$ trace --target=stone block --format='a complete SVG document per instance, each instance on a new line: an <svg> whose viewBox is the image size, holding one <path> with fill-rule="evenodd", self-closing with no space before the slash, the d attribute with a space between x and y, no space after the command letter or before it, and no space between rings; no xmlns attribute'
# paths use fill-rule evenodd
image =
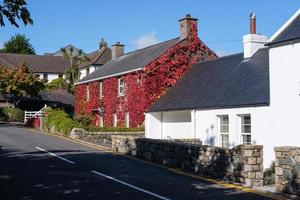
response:
<svg viewBox="0 0 300 200"><path fill-rule="evenodd" d="M300 163L300 154L299 156L295 156L294 159L294 160L296 163Z"/></svg>
<svg viewBox="0 0 300 200"><path fill-rule="evenodd" d="M283 174L283 179L287 180L291 180L292 178L292 174L291 170L289 170L283 169L282 176Z"/></svg>
<svg viewBox="0 0 300 200"><path fill-rule="evenodd" d="M253 171L253 165L245 164L244 167L244 171L247 172Z"/></svg>
<svg viewBox="0 0 300 200"><path fill-rule="evenodd" d="M262 164L263 162L263 157L258 157L257 160L257 164Z"/></svg>
<svg viewBox="0 0 300 200"><path fill-rule="evenodd" d="M252 157L248 158L248 164L249 164L253 165L257 163L257 159L255 157Z"/></svg>
<svg viewBox="0 0 300 200"><path fill-rule="evenodd" d="M244 156L248 157L253 156L253 152L255 151L251 150L245 150L244 152Z"/></svg>
<svg viewBox="0 0 300 200"><path fill-rule="evenodd" d="M275 167L275 174L279 176L283 175L283 169L280 167Z"/></svg>
<svg viewBox="0 0 300 200"><path fill-rule="evenodd" d="M253 179L247 178L245 178L245 185L249 187L253 186Z"/></svg>

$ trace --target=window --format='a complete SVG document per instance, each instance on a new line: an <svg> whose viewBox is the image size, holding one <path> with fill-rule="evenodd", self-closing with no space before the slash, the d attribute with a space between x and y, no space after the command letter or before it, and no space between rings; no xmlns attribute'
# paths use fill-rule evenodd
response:
<svg viewBox="0 0 300 200"><path fill-rule="evenodd" d="M241 136L242 144L251 144L251 115L249 114L245 115L241 115L240 118L241 116Z"/></svg>
<svg viewBox="0 0 300 200"><path fill-rule="evenodd" d="M221 115L219 116L220 122L220 142L221 147L225 148L229 148L229 116L227 115Z"/></svg>
<svg viewBox="0 0 300 200"><path fill-rule="evenodd" d="M123 78L119 78L118 81L118 96L124 96L125 94L125 83Z"/></svg>
<svg viewBox="0 0 300 200"><path fill-rule="evenodd" d="M90 97L89 85L90 84L86 85L86 100L88 101Z"/></svg>
<svg viewBox="0 0 300 200"><path fill-rule="evenodd" d="M100 120L99 125L101 127L105 126L103 124L103 116L100 116Z"/></svg>
<svg viewBox="0 0 300 200"><path fill-rule="evenodd" d="M129 123L129 114L127 111L125 114L125 124L126 128L129 128L130 124Z"/></svg>
<svg viewBox="0 0 300 200"><path fill-rule="evenodd" d="M47 83L48 81L48 74L43 74L43 81L44 79Z"/></svg>
<svg viewBox="0 0 300 200"><path fill-rule="evenodd" d="M118 122L117 119L117 115L115 112L113 115L113 127L117 127Z"/></svg>
<svg viewBox="0 0 300 200"><path fill-rule="evenodd" d="M101 82L103 81L99 82L99 98L102 99L103 97L103 82Z"/></svg>
<svg viewBox="0 0 300 200"><path fill-rule="evenodd" d="M90 68L86 68L86 74L87 76L90 72Z"/></svg>

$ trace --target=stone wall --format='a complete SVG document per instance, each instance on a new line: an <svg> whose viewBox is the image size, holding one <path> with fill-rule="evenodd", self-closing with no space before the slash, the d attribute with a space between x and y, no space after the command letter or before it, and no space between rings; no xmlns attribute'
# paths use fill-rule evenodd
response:
<svg viewBox="0 0 300 200"><path fill-rule="evenodd" d="M276 191L283 192L300 195L300 147L289 147L286 146L282 147L274 147L276 160L275 161L275 185Z"/></svg>
<svg viewBox="0 0 300 200"><path fill-rule="evenodd" d="M111 146L112 144L112 136L121 136L132 137L136 136L140 137L144 137L144 132L90 132L85 130L81 128L74 128L70 133L70 137L74 139L78 139L92 143L102 145Z"/></svg>
<svg viewBox="0 0 300 200"><path fill-rule="evenodd" d="M241 145L232 149L228 149L216 147L206 146L161 140L134 137L118 136L113 136L112 149L113 151L121 153L126 153L148 161L172 167L181 168L202 175L245 183L247 186L259 186L263 184L263 147L260 145Z"/></svg>

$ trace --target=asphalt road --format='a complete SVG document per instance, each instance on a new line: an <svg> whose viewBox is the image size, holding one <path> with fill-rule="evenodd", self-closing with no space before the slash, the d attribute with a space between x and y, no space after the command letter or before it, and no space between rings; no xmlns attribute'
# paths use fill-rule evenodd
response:
<svg viewBox="0 0 300 200"><path fill-rule="evenodd" d="M91 199L128 199L132 200L137 199L185 199L194 200L192 199L211 200L220 199L224 200L231 199L272 199L267 197L252 193L248 193L237 190L231 189L175 173L163 168L125 157L97 151L89 147L55 137L39 133L23 127L6 124L0 124L0 168L0 199L6 200L15 199L25 200L30 199L78 199L82 200Z"/></svg>

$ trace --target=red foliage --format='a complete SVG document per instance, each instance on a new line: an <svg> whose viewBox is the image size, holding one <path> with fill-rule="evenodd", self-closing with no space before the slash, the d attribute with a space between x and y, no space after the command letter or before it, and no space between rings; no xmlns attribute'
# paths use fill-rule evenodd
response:
<svg viewBox="0 0 300 200"><path fill-rule="evenodd" d="M103 80L103 93L104 97L100 100L99 95L99 82L95 82L89 83L90 97L88 101L86 99L86 85L83 84L76 86L75 99L75 111L76 115L86 115L91 114L91 110L102 106L105 110L104 115L104 126L109 127L113 126L113 114L116 113L118 120L118 126L120 127L124 126L125 117L125 113L128 112L130 121L130 127L138 127L144 122L144 112L165 93L167 89L174 85L179 78L196 62L217 58L216 54L209 49L197 36L197 23L192 21L191 28L191 32L190 36L173 47L169 48L166 52L145 66L144 71L128 74L123 76L126 84L125 96L117 97L117 85L118 79L113 77ZM98 119L95 116L94 120Z"/></svg>

